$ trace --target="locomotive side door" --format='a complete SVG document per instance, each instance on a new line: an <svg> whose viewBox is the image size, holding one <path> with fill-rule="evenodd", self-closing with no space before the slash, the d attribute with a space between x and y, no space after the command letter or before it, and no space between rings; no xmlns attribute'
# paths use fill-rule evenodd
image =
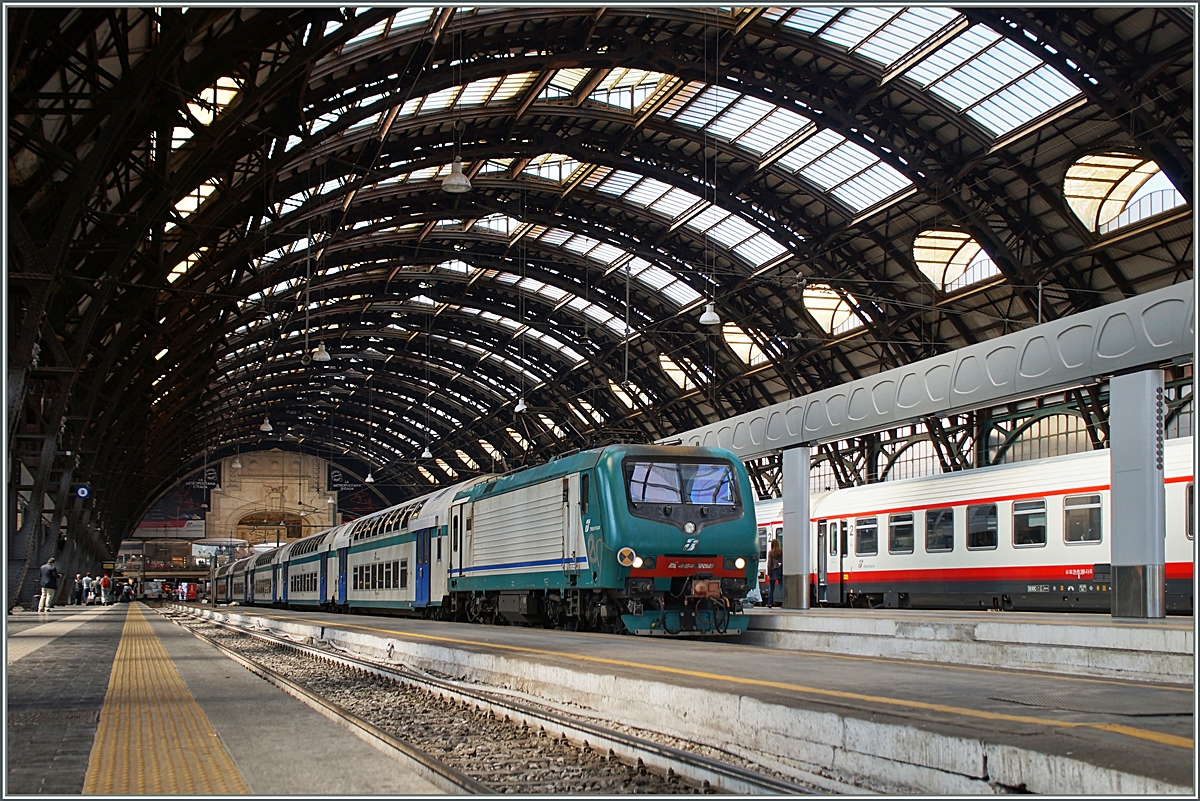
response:
<svg viewBox="0 0 1200 801"><path fill-rule="evenodd" d="M423 608L428 605L430 592L430 556L431 534L435 529L427 528L416 532L415 541L416 555L414 608Z"/></svg>
<svg viewBox="0 0 1200 801"><path fill-rule="evenodd" d="M348 547L337 548L338 564L337 603L344 606L347 602L347 579Z"/></svg>
<svg viewBox="0 0 1200 801"><path fill-rule="evenodd" d="M463 561L465 534L465 522L464 518L465 502L453 506L451 510L450 541L450 553L448 567L448 573L450 577L461 577L463 573L462 569Z"/></svg>
<svg viewBox="0 0 1200 801"><path fill-rule="evenodd" d="M818 602L828 602L828 569L829 557L826 548L827 536L827 520L818 520L817 525L816 542L817 576L816 598Z"/></svg>
<svg viewBox="0 0 1200 801"><path fill-rule="evenodd" d="M580 475L576 473L563 478L562 483L563 501L562 505L563 521L563 552L562 556L564 572L572 573L580 570L579 559L587 556L583 554L582 529L580 506Z"/></svg>

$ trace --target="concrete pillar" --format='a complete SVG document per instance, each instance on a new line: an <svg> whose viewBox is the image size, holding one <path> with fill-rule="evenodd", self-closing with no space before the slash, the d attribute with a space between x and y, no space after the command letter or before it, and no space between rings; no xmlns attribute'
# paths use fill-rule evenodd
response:
<svg viewBox="0 0 1200 801"><path fill-rule="evenodd" d="M806 610L810 608L811 536L809 531L810 509L809 502L811 449L808 445L782 451L783 525L783 564L785 599L783 604L788 608Z"/></svg>
<svg viewBox="0 0 1200 801"><path fill-rule="evenodd" d="M1112 616L1130 618L1161 618L1165 616L1165 498L1163 457L1165 404L1163 370L1152 369L1112 377L1110 384L1109 418L1111 471L1111 514Z"/></svg>

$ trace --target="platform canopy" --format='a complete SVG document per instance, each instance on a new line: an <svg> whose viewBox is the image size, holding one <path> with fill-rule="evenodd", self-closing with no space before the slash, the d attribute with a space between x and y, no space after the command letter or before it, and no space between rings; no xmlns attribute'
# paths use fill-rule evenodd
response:
<svg viewBox="0 0 1200 801"><path fill-rule="evenodd" d="M77 528L114 549L156 497L201 465L259 448L302 449L374 478L373 491L394 502L495 469L614 439L650 441L1193 277L1193 12L1191 6L1087 7L583 7L7 7L8 170L7 239L9 494L16 507L87 511ZM85 506L58 495L84 481L91 489Z"/></svg>

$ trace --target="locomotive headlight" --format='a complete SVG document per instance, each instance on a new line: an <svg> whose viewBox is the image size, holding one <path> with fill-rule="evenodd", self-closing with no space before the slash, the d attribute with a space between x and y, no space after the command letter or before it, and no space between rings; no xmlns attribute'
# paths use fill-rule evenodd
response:
<svg viewBox="0 0 1200 801"><path fill-rule="evenodd" d="M684 524L684 532L687 534L692 534L696 531L696 527L695 522L689 521Z"/></svg>
<svg viewBox="0 0 1200 801"><path fill-rule="evenodd" d="M735 561L735 565L736 569L740 570L745 568L746 564L746 560L742 557L738 557Z"/></svg>
<svg viewBox="0 0 1200 801"><path fill-rule="evenodd" d="M644 562L643 558L639 556L635 556L632 562L632 567L636 569L642 567Z"/></svg>

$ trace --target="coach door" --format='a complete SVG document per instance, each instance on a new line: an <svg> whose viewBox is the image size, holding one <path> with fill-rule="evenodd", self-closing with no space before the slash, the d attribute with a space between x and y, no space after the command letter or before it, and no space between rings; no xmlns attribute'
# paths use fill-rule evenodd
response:
<svg viewBox="0 0 1200 801"><path fill-rule="evenodd" d="M435 522L435 529L426 528L418 531L415 538L416 552L415 590L414 607L422 608L428 605L430 592L430 556L431 534L436 528Z"/></svg>
<svg viewBox="0 0 1200 801"><path fill-rule="evenodd" d="M337 604L344 605L347 603L347 571L348 555L349 547L337 549L338 561L337 600Z"/></svg>
<svg viewBox="0 0 1200 801"><path fill-rule="evenodd" d="M563 571L570 573L579 571L582 548L580 501L580 474L573 474L563 478L562 483L563 545Z"/></svg>
<svg viewBox="0 0 1200 801"><path fill-rule="evenodd" d="M816 543L817 571L816 600L820 602L828 602L828 577L829 555L827 548L828 533L826 520L818 520L817 525Z"/></svg>
<svg viewBox="0 0 1200 801"><path fill-rule="evenodd" d="M829 569L834 575L834 580L830 585L827 592L827 599L829 603L843 603L845 599L844 575L843 570L844 560L847 555L849 540L849 520L830 521L829 530L830 563Z"/></svg>
<svg viewBox="0 0 1200 801"><path fill-rule="evenodd" d="M324 604L327 600L327 579L328 557L328 552L324 552L319 555L319 581L318 604Z"/></svg>
<svg viewBox="0 0 1200 801"><path fill-rule="evenodd" d="M281 581L277 582L278 594L283 604L288 603L289 597L289 564L285 563L279 569L282 579Z"/></svg>

